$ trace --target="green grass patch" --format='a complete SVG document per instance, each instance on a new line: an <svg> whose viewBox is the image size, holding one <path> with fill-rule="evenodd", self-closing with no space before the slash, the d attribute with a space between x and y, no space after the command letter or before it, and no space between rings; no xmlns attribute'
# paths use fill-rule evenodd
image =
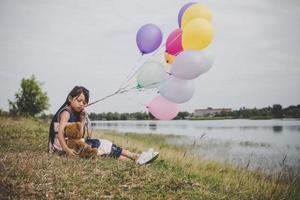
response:
<svg viewBox="0 0 300 200"><path fill-rule="evenodd" d="M296 199L300 197L299 182L295 177L283 180L278 176L272 177L216 162L204 160L191 154L184 148L174 146L166 143L167 138L178 136L166 135L143 135L131 133L122 134L110 132L97 132L95 136L109 139L123 147L139 152L152 147L160 151L160 156L153 164L146 166L139 166L131 162L121 161L109 158L86 159L70 159L66 157L47 153L48 131L49 123L41 120L21 118L1 118L0 119L0 199Z"/></svg>

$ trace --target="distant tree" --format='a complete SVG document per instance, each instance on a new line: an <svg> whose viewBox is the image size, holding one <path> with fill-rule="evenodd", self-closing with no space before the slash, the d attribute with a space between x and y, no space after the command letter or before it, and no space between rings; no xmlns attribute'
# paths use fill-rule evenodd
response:
<svg viewBox="0 0 300 200"><path fill-rule="evenodd" d="M9 112L14 115L34 116L42 112L43 111L48 109L49 105L48 103L49 99L46 93L42 91L41 84L36 80L34 75L32 75L30 79L27 79L23 78L21 82L21 87L19 91L15 94L15 101L8 100L9 102Z"/></svg>
<svg viewBox="0 0 300 200"><path fill-rule="evenodd" d="M107 119L105 117L105 113L99 113L98 115L97 113L96 120L102 120Z"/></svg>
<svg viewBox="0 0 300 200"><path fill-rule="evenodd" d="M89 114L89 119L92 120L98 120L98 117L96 113L92 112L90 113Z"/></svg>
<svg viewBox="0 0 300 200"><path fill-rule="evenodd" d="M181 112L179 112L175 119L184 119L189 116L189 112L185 111Z"/></svg>
<svg viewBox="0 0 300 200"><path fill-rule="evenodd" d="M104 116L106 120L120 120L120 114L116 112L112 113L113 112L107 112L109 113L104 113Z"/></svg>
<svg viewBox="0 0 300 200"><path fill-rule="evenodd" d="M113 115L113 119L111 120L120 120L120 114L116 112L114 112Z"/></svg>
<svg viewBox="0 0 300 200"><path fill-rule="evenodd" d="M108 112L104 114L106 115L105 116L106 120L113 120L113 113L112 112Z"/></svg>
<svg viewBox="0 0 300 200"><path fill-rule="evenodd" d="M283 110L284 114L285 117L294 118L300 118L300 105L295 105L297 106L290 106L286 108Z"/></svg>
<svg viewBox="0 0 300 200"><path fill-rule="evenodd" d="M120 116L120 120L127 120L129 118L129 114L127 113L122 113Z"/></svg>
<svg viewBox="0 0 300 200"><path fill-rule="evenodd" d="M269 106L270 107L266 107L259 110L260 115L259 113L260 116L266 116L264 117L268 116L271 116L272 115L271 110L272 112L272 108Z"/></svg>
<svg viewBox="0 0 300 200"><path fill-rule="evenodd" d="M282 118L283 117L283 113L282 106L279 104L274 104L272 108L272 111L271 112L273 117L276 118Z"/></svg>
<svg viewBox="0 0 300 200"><path fill-rule="evenodd" d="M148 118L148 116L146 112L137 112L133 113L134 118L137 120L147 120Z"/></svg>

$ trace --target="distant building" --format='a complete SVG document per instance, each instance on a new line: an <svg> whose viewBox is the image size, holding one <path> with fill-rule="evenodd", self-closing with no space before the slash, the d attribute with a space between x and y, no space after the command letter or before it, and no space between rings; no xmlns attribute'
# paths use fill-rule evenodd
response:
<svg viewBox="0 0 300 200"><path fill-rule="evenodd" d="M230 108L213 108L209 107L206 109L195 109L194 112L194 116L206 116L213 115L217 113L226 112L230 112L233 110Z"/></svg>

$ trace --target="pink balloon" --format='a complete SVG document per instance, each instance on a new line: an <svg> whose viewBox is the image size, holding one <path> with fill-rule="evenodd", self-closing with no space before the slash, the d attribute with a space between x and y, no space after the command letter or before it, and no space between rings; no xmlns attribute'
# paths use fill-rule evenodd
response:
<svg viewBox="0 0 300 200"><path fill-rule="evenodd" d="M155 97L154 97L148 105L147 107L150 113L158 119L163 120L170 120L176 117L179 111L179 105L170 101L169 101L160 95L159 95Z"/></svg>
<svg viewBox="0 0 300 200"><path fill-rule="evenodd" d="M176 28L172 33L171 32L167 39L166 45L166 49L168 53L172 55L176 55L183 51L182 42L182 30L180 28Z"/></svg>

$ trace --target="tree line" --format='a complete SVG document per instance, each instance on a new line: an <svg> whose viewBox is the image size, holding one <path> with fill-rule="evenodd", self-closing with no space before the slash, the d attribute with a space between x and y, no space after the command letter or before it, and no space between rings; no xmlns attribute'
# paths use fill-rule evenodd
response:
<svg viewBox="0 0 300 200"><path fill-rule="evenodd" d="M230 112L224 112L218 113L213 116L217 117L221 117L237 119L261 119L282 118L300 118L300 105L292 105L285 108L284 108L279 104L274 104L272 107L270 106L258 109L259 108L254 108L252 109L243 107L238 110L234 110Z"/></svg>
<svg viewBox="0 0 300 200"><path fill-rule="evenodd" d="M111 112L95 113L93 112L89 114L89 118L92 120L153 120L156 118L149 112L141 112L125 113ZM189 113L185 111L186 112L179 112L176 118L174 119L184 119L189 116Z"/></svg>
<svg viewBox="0 0 300 200"><path fill-rule="evenodd" d="M179 112L175 120L186 119L196 120L199 119L261 119L284 118L300 118L300 105L295 105L297 106L292 105L284 108L279 104L274 104L271 108L271 106L258 109L259 108L245 108L245 107L235 110L228 112L223 112L207 115L200 117L194 115L194 113L190 113L186 111ZM89 116L91 120L153 120L154 118L151 113L143 112L125 113L111 112L105 112L101 113L90 113Z"/></svg>
<svg viewBox="0 0 300 200"><path fill-rule="evenodd" d="M29 116L50 119L53 117L53 114L44 115L44 111L49 108L49 98L47 95L47 93L42 90L41 85L36 79L33 74L30 79L23 78L21 82L21 86L18 92L15 93L15 100L8 100L9 106L9 111L7 112L0 109L0 115L2 116L6 115L13 116ZM259 108L245 108L245 107L235 110L206 115L200 117L186 111L179 112L175 120L182 119L229 119L261 119L284 118L300 118L300 104L296 105L292 105L284 108L279 104L273 104L275 105L257 109ZM113 112L93 113L88 114L91 120L151 120L155 119L150 113L146 112L123 113Z"/></svg>

